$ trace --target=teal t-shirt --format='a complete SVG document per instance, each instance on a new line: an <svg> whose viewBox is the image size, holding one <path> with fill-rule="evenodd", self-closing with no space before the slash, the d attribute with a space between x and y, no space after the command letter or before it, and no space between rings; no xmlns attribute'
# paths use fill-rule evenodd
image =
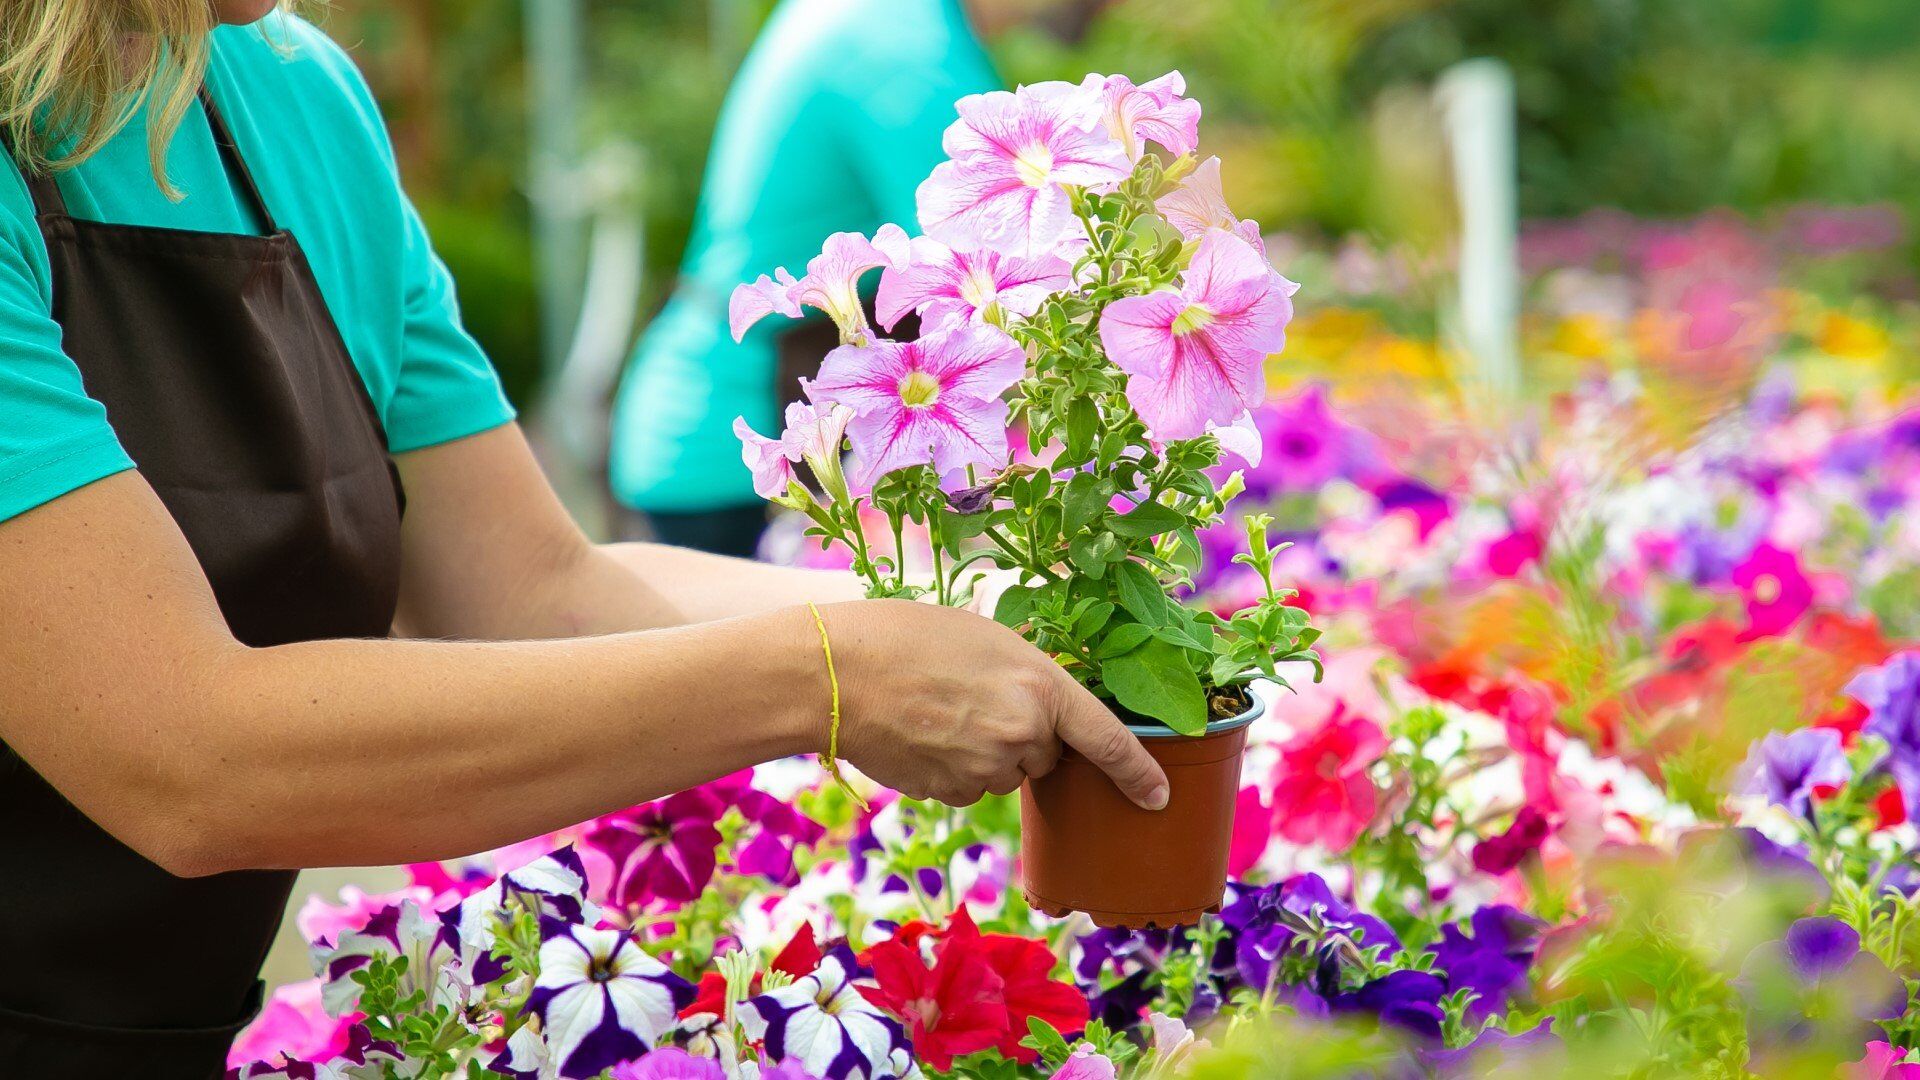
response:
<svg viewBox="0 0 1920 1080"><path fill-rule="evenodd" d="M214 31L207 83L275 220L300 242L396 453L444 442L501 425L514 416L488 360L460 324L452 283L399 184L394 156L375 103L349 58L317 29L295 18L275 15L256 25ZM51 269L20 170L0 165L0 521L131 466L101 405L89 398L78 369L62 352L60 327L51 319ZM169 148L169 175L186 198L174 203L160 190L149 165L145 116L139 116L93 157L56 178L73 217L207 232L254 233L262 227L226 169L197 102Z"/></svg>
<svg viewBox="0 0 1920 1080"><path fill-rule="evenodd" d="M941 138L959 97L999 87L990 62L955 0L785 0L773 13L730 88L716 132L689 247L673 297L643 336L616 401L611 468L613 491L625 504L647 511L691 512L752 503L757 500L731 427L738 414L769 435L777 423L775 334L792 324L778 316L763 321L738 345L729 334L726 303L735 286L784 265L797 276L833 231L872 232L887 221L915 230L915 189L942 157Z"/></svg>

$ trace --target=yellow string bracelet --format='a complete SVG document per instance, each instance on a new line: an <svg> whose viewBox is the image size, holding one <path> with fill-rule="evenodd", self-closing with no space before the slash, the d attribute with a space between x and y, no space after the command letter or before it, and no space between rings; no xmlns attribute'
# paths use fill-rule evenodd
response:
<svg viewBox="0 0 1920 1080"><path fill-rule="evenodd" d="M835 782L863 812L870 810L869 804L847 781L840 767L838 748L842 717L840 689L829 636L822 614L814 603L808 601L807 606L812 616L819 634L831 691L831 706L828 750L819 756L819 761Z"/></svg>

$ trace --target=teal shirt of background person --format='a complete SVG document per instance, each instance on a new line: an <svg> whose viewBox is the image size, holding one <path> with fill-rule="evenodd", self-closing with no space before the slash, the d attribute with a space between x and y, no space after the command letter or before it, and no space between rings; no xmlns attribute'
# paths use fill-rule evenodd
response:
<svg viewBox="0 0 1920 1080"><path fill-rule="evenodd" d="M256 25L214 30L207 83L272 214L299 241L396 453L441 443L504 424L514 415L484 354L461 327L451 280L400 187L393 153L375 102L350 60L320 31L296 18L275 15ZM61 351L61 330L51 317L51 277L45 248L19 168L0 164L0 521L133 465L119 444L103 408L87 396L79 371ZM186 197L175 203L160 190L149 162L145 115L138 116L97 154L56 179L73 217L116 223L209 232L246 233L262 229L215 146L204 112L196 102L169 149L168 174Z"/></svg>
<svg viewBox="0 0 1920 1080"><path fill-rule="evenodd" d="M798 276L833 231L871 232L889 221L915 231L915 188L942 158L941 135L954 118L957 98L1000 87L993 68L956 0L785 0L768 20L729 91L718 124L688 250L673 297L643 335L618 396L614 413L611 476L615 497L635 510L691 514L757 502L731 423L741 414L763 434L777 429L775 335L794 324L778 316L763 321L736 345L728 330L727 301L735 286L784 265Z"/></svg>

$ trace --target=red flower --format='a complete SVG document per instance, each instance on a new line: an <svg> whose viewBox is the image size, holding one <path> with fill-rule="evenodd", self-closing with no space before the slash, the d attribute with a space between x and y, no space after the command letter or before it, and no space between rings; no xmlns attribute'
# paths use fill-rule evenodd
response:
<svg viewBox="0 0 1920 1080"><path fill-rule="evenodd" d="M1274 810L1280 833L1289 840L1301 844L1318 842L1335 851L1346 849L1373 818L1377 803L1376 791L1368 770L1387 748L1387 741L1378 726L1368 719L1347 716L1344 705L1338 705L1321 725L1300 733L1280 747L1281 758L1275 770Z"/></svg>
<svg viewBox="0 0 1920 1080"><path fill-rule="evenodd" d="M1039 1018L1070 1039L1085 1029L1090 1014L1087 998L1074 986L1051 978L1057 959L1043 941L1004 934L980 934L964 906L956 914L947 932L950 940L972 938L1002 981L1008 1026L997 1047L1002 1054L1025 1065L1038 1061L1038 1052L1019 1045L1029 1032L1029 1019Z"/></svg>
<svg viewBox="0 0 1920 1080"><path fill-rule="evenodd" d="M916 1053L938 1071L950 1071L954 1058L990 1049L1027 1065L1039 1060L1036 1052L1019 1044L1029 1031L1029 1018L1038 1017L1069 1037L1083 1031L1090 1015L1086 998L1071 985L1052 979L1056 958L1043 942L1004 934L981 934L963 905L946 928L936 932L931 967L916 947L924 932L890 940L868 950L862 960L873 969L878 988L862 988L862 994L909 1026Z"/></svg>
<svg viewBox="0 0 1920 1080"><path fill-rule="evenodd" d="M1909 819L1902 792L1898 786L1891 786L1875 799L1876 828L1881 829L1893 827L1904 823Z"/></svg>
<svg viewBox="0 0 1920 1080"><path fill-rule="evenodd" d="M873 971L878 988L861 988L867 999L906 1023L916 1054L937 1071L951 1071L954 1058L990 1049L1001 1041L1009 1025L1003 982L973 941L948 937L936 944L931 968L913 946L897 940L885 941L869 950L863 960Z"/></svg>

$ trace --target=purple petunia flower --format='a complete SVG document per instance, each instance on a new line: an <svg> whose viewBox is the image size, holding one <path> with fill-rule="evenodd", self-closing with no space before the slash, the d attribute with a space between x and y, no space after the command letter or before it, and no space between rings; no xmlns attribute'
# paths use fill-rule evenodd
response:
<svg viewBox="0 0 1920 1080"><path fill-rule="evenodd" d="M539 972L525 1009L540 1017L550 1063L559 1077L583 1080L646 1054L674 1024L679 1010L692 1002L696 988L643 950L626 930L596 929L548 919L542 921L543 942L539 954Z"/></svg>
<svg viewBox="0 0 1920 1080"><path fill-rule="evenodd" d="M772 1060L793 1061L823 1080L881 1080L908 1075L915 1068L903 1025L866 1000L852 983L864 972L844 943L827 953L812 974L743 1002L737 1017L748 1039L764 1043L766 1055Z"/></svg>
<svg viewBox="0 0 1920 1080"><path fill-rule="evenodd" d="M1851 779L1852 771L1842 747L1840 732L1828 728L1808 728L1786 733L1771 733L1756 744L1741 769L1741 791L1746 794L1763 796L1772 804L1784 807L1801 817L1809 814L1816 787L1839 787Z"/></svg>
<svg viewBox="0 0 1920 1080"><path fill-rule="evenodd" d="M1762 945L1749 956L1736 982L1758 1020L1749 1027L1793 1042L1807 1031L1809 997L1818 996L1831 1002L1817 1011L1829 1017L1851 1017L1867 1032L1872 1021L1896 1018L1905 1011L1907 996L1903 983L1878 958L1861 950L1861 938L1852 926L1831 917L1807 917L1793 922L1781 941Z"/></svg>
<svg viewBox="0 0 1920 1080"><path fill-rule="evenodd" d="M711 1058L697 1057L677 1047L667 1047L652 1052L637 1061L617 1066L612 1073L612 1080L726 1080L726 1074L719 1062Z"/></svg>
<svg viewBox="0 0 1920 1080"><path fill-rule="evenodd" d="M1471 935L1465 934L1457 923L1442 928L1442 938L1434 947L1437 970L1443 973L1448 993L1470 988L1477 995L1467 1008L1467 1017L1477 1021L1505 1008L1509 997L1525 983L1545 924L1508 905L1490 905L1477 910L1470 919Z"/></svg>
<svg viewBox="0 0 1920 1080"><path fill-rule="evenodd" d="M1507 1061L1514 1057L1531 1058L1562 1047L1561 1040L1552 1031L1553 1018L1548 1018L1526 1032L1517 1035L1498 1028L1485 1028L1467 1045L1453 1049L1423 1048L1416 1053L1418 1058L1435 1076L1447 1078L1489 1075L1495 1063Z"/></svg>
<svg viewBox="0 0 1920 1080"><path fill-rule="evenodd" d="M1898 653L1879 666L1859 673L1846 685L1844 692L1867 709L1869 715L1861 730L1887 742L1889 749L1886 764L1908 807L1920 807L1920 650Z"/></svg>
<svg viewBox="0 0 1920 1080"><path fill-rule="evenodd" d="M1374 1015L1384 1024L1436 1041L1441 1038L1444 1013L1439 1001L1448 991L1441 979L1429 972L1404 969L1390 972L1353 991L1335 993L1327 996L1328 1007L1335 1013L1366 1013Z"/></svg>
<svg viewBox="0 0 1920 1080"><path fill-rule="evenodd" d="M1221 912L1221 921L1230 929L1236 972L1245 985L1261 990L1270 984L1277 959L1296 942L1306 927L1316 924L1357 940L1362 948L1384 946L1383 957L1399 952L1399 941L1384 921L1356 911L1334 897L1324 880L1315 874L1304 874L1270 886L1248 890Z"/></svg>

